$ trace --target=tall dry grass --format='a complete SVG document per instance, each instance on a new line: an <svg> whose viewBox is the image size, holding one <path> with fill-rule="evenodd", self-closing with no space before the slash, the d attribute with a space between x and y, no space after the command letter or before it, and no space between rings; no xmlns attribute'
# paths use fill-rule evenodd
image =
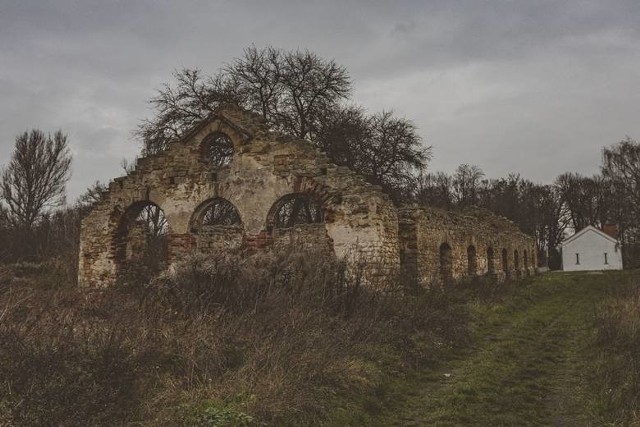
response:
<svg viewBox="0 0 640 427"><path fill-rule="evenodd" d="M314 254L291 251L274 251L251 256L241 253L208 257L194 256L167 273L147 283L123 280L117 287L101 291L83 291L71 286L51 284L49 265L14 266L0 274L0 425L13 426L142 425L165 426L188 425L317 425L356 396L375 396L384 393L389 376L435 361L445 352L470 340L469 315L456 293L437 291L406 291L401 281L387 282L382 292L363 282L363 275L346 268L343 262ZM366 410L375 412L379 401L373 401Z"/></svg>
<svg viewBox="0 0 640 427"><path fill-rule="evenodd" d="M599 400L595 403L595 410L604 419L608 420L613 426L623 426L640 425L640 288L631 275L626 279L620 276L621 283L615 283L614 294L598 306L596 312L596 368L594 378L594 386Z"/></svg>

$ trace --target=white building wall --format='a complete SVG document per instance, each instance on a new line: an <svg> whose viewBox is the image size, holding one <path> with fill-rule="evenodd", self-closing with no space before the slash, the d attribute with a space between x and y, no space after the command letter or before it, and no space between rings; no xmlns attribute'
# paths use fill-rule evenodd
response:
<svg viewBox="0 0 640 427"><path fill-rule="evenodd" d="M587 230L584 234L567 243L562 246L563 271L618 270L622 269L622 258L620 246L593 230ZM579 254L579 265L576 261L576 254ZM607 264L605 264L605 253L607 253Z"/></svg>

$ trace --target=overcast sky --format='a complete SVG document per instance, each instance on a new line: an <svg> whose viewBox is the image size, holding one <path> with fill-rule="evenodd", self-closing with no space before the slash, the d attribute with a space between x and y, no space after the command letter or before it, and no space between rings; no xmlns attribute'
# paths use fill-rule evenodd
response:
<svg viewBox="0 0 640 427"><path fill-rule="evenodd" d="M302 1L34 0L0 0L0 164L7 164L17 134L34 127L52 132L60 128L68 134L74 156L73 176L68 188L72 200L95 180L106 181L121 174L120 160L134 157L141 148L131 135L137 124L151 113L146 102L164 82L171 82L174 69L197 67L211 73L237 56L249 45L307 49L347 67L355 83L354 100L373 112L388 108L415 122L425 143L434 147L430 170L452 172L461 162L479 165L490 178L516 172L539 183L551 182L557 174L570 170L590 174L597 173L602 148L629 136L640 139L640 1L517 0L421 1Z"/></svg>

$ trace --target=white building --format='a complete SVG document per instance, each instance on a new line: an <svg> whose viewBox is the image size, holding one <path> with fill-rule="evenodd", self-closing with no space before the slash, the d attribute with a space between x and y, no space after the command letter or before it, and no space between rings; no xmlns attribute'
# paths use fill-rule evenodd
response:
<svg viewBox="0 0 640 427"><path fill-rule="evenodd" d="M598 229L592 226L588 226L566 240L562 244L562 255L563 271L570 271L605 270L619 270L623 268L622 261L621 247L618 240Z"/></svg>

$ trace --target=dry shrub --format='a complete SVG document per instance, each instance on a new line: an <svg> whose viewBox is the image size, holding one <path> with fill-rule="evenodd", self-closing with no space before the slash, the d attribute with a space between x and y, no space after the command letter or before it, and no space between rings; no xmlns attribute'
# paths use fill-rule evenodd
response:
<svg viewBox="0 0 640 427"><path fill-rule="evenodd" d="M83 310L84 303L80 294L74 290L55 290L30 287L19 281L17 286L3 292L0 310L0 374L1 383L0 402L11 415L11 425L110 425L123 421L129 416L137 398L134 383L134 363L130 349L126 348L123 338L125 331L88 325Z"/></svg>
<svg viewBox="0 0 640 427"><path fill-rule="evenodd" d="M597 356L598 364L595 379L595 386L600 399L597 403L597 410L614 425L640 425L640 290L637 283L620 283L613 297L608 299L597 308L596 315L597 334L596 339Z"/></svg>
<svg viewBox="0 0 640 427"><path fill-rule="evenodd" d="M0 420L15 426L60 425L118 425L138 421L143 425L248 425L265 422L270 425L318 425L344 402L382 393L390 375L436 360L440 353L469 339L469 317L455 293L437 291L415 291L409 295L398 281L378 291L370 279L365 284L362 272L346 268L343 262L308 252L274 251L248 256L242 253L192 257L149 283L127 283L102 291L84 291L69 287L43 287L33 280L12 278L0 285Z"/></svg>

